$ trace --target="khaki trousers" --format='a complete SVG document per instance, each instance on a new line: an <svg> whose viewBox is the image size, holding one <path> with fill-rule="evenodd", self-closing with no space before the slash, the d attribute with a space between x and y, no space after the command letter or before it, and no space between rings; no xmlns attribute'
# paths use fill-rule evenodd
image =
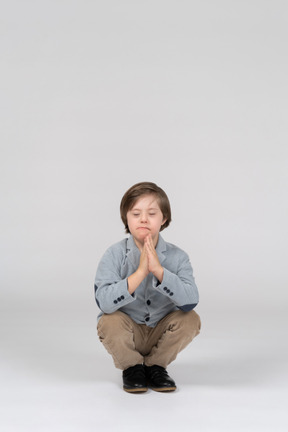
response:
<svg viewBox="0 0 288 432"><path fill-rule="evenodd" d="M144 324L137 324L126 314L120 311L110 314L105 314L100 318L97 329L99 338L110 355L112 355L115 367L124 370L134 365L143 363L148 366L157 365L161 366L165 368L174 360L179 352L185 348L200 331L201 325L200 317L194 310L187 312L178 310L169 314L159 321L155 328L148 327Z"/></svg>

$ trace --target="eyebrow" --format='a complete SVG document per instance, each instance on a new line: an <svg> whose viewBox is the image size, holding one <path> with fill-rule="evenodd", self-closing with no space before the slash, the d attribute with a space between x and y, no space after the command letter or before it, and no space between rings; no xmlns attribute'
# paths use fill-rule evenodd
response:
<svg viewBox="0 0 288 432"><path fill-rule="evenodd" d="M140 211L142 210L137 208L133 208L129 211ZM156 211L160 210L157 208L151 208L153 207L147 209L149 210L147 211L151 210L155 210L153 211L157 210Z"/></svg>

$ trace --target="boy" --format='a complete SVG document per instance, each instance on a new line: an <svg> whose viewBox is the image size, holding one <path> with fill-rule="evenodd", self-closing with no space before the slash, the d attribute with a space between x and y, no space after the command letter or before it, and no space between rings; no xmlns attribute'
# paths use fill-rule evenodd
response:
<svg viewBox="0 0 288 432"><path fill-rule="evenodd" d="M154 183L142 182L133 186L124 194L120 206L120 212L126 231L130 236L110 247L105 253L98 266L94 285L96 302L101 311L98 323L98 333L100 340L113 358L115 366L123 371L123 389L128 392L145 392L149 388L162 392L172 391L176 389L176 384L166 371L167 365L173 361L181 350L185 348L200 331L200 318L193 309L198 303L198 291L194 281L193 272L188 255L176 246L165 242L159 232L168 227L171 221L170 203L165 192Z"/></svg>

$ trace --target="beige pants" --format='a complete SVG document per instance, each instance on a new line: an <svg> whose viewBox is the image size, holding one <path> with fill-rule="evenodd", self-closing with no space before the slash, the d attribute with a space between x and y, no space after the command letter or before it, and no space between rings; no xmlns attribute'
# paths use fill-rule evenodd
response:
<svg viewBox="0 0 288 432"><path fill-rule="evenodd" d="M148 366L157 365L161 366L165 368L174 360L179 352L185 348L200 331L201 325L200 318L195 311L185 312L179 310L169 314L160 321L154 329L143 324L137 324L127 315L122 312L118 311L112 314L104 314L100 319L98 325L98 336L108 352L112 355L116 368L123 370L135 365L143 363Z"/></svg>

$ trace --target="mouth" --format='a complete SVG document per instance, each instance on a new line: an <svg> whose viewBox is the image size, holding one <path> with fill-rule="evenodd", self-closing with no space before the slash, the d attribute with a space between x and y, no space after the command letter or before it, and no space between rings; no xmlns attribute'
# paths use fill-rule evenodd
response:
<svg viewBox="0 0 288 432"><path fill-rule="evenodd" d="M149 230L149 228L145 227L138 227L137 230Z"/></svg>

